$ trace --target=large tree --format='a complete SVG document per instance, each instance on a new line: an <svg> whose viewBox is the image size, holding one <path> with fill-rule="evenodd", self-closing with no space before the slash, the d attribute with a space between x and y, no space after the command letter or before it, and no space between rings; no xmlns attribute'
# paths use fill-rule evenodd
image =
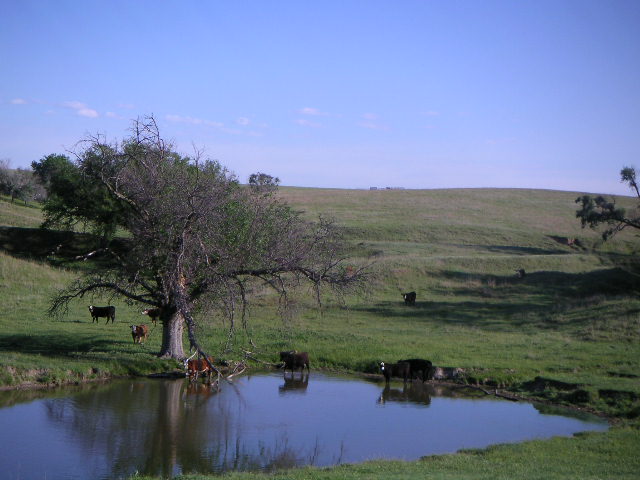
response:
<svg viewBox="0 0 640 480"><path fill-rule="evenodd" d="M363 270L344 265L343 242L333 224L321 218L317 223L306 222L276 195L278 179L262 173L252 175L249 185L243 185L218 162L203 159L198 151L191 158L176 153L172 145L162 139L153 116L134 121L131 136L118 144L108 144L102 136L87 138L81 145L75 162L82 176L108 193L110 203L118 222L127 232L124 247L114 248L111 242L98 252L112 256L112 267L80 278L53 299L52 313L64 312L69 301L88 293L109 292L131 301L160 308L163 328L161 356L181 359L185 357L182 339L185 324L191 346L204 355L197 338L194 310L199 300L204 299L224 309L230 317L230 332L236 327L233 318L235 310L242 312L243 320L247 298L247 282L256 279L267 283L285 298L290 288L301 281L309 281L319 296L323 284L342 291L361 283L364 277ZM91 219L98 224L105 221L101 215Z"/></svg>
<svg viewBox="0 0 640 480"><path fill-rule="evenodd" d="M583 227L587 226L595 228L601 225L607 225L602 234L604 240L608 239L617 233L627 228L640 229L640 190L637 182L636 171L634 167L624 167L620 173L622 182L626 183L638 200L638 204L633 209L629 210L617 205L614 199L609 199L602 196L593 197L589 195L582 195L576 199L576 203L580 204L580 209L576 212L576 216L580 219Z"/></svg>

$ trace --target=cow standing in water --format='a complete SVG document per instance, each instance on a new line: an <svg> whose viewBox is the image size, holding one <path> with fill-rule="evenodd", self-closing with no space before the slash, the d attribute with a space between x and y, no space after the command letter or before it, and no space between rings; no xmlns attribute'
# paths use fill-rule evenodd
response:
<svg viewBox="0 0 640 480"><path fill-rule="evenodd" d="M286 370L288 369L292 371L292 376L296 369L300 368L301 372L301 376L304 372L304 367L307 366L307 372L310 373L309 361L309 357L307 352L286 351L282 351L280 354L280 359L284 364L284 372L286 375Z"/></svg>

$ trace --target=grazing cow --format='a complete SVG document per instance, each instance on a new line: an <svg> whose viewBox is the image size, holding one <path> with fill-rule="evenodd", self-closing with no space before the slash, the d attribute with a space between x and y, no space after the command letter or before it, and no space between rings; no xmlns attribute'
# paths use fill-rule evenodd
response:
<svg viewBox="0 0 640 480"><path fill-rule="evenodd" d="M307 367L307 371L310 372L309 361L309 357L307 352L286 351L282 351L280 354L280 359L284 364L284 372L285 374L287 369L291 370L293 375L294 371L299 368L301 369L301 374L303 374L305 365Z"/></svg>
<svg viewBox="0 0 640 480"><path fill-rule="evenodd" d="M130 327L132 331L132 336L134 343L144 344L148 336L149 332L148 326L145 323L140 325L131 325Z"/></svg>
<svg viewBox="0 0 640 480"><path fill-rule="evenodd" d="M422 380L422 382L429 380L433 377L433 366L431 361L422 359L409 359L405 360L401 360L397 363L405 363L409 364L410 368L410 379L418 378Z"/></svg>
<svg viewBox="0 0 640 480"><path fill-rule="evenodd" d="M410 366L408 363L400 362L394 364L382 362L380 364L380 368L384 376L386 383L389 383L391 377L398 377L403 378L405 384L410 375Z"/></svg>
<svg viewBox="0 0 640 480"><path fill-rule="evenodd" d="M99 317L106 317L107 319L106 323L108 323L110 318L112 323L115 321L115 306L110 306L100 307L91 305L88 307L92 317L92 324L94 320L97 324Z"/></svg>
<svg viewBox="0 0 640 480"><path fill-rule="evenodd" d="M416 297L416 293L417 292L413 291L412 292L404 293L402 295L404 299L405 304L408 305L415 305Z"/></svg>
<svg viewBox="0 0 640 480"><path fill-rule="evenodd" d="M524 278L526 274L525 269L521 268L521 269L516 270L516 277L522 279L520 278Z"/></svg>
<svg viewBox="0 0 640 480"><path fill-rule="evenodd" d="M205 374L210 377L212 370L208 363L213 364L214 359L210 356L207 358L209 362L203 358L194 359L192 358L185 360L186 374L189 378L193 379L197 379L199 374Z"/></svg>
<svg viewBox="0 0 640 480"><path fill-rule="evenodd" d="M161 313L161 309L159 308L149 308L144 310L141 312L144 316L145 315L149 316L154 325L156 325Z"/></svg>

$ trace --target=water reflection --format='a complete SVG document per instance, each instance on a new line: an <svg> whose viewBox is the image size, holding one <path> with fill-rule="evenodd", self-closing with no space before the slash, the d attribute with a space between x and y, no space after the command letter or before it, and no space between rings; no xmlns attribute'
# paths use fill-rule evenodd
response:
<svg viewBox="0 0 640 480"><path fill-rule="evenodd" d="M404 403L409 402L413 404L428 406L431 402L431 395L432 387L419 382L409 383L404 384L402 389L392 388L387 384L378 399L378 403L383 404L390 402L397 402Z"/></svg>
<svg viewBox="0 0 640 480"><path fill-rule="evenodd" d="M309 381L309 373L304 374L299 378L284 376L284 383L279 386L279 391L282 395L289 393L306 393Z"/></svg>
<svg viewBox="0 0 640 480"><path fill-rule="evenodd" d="M240 377L233 383L225 383L220 391L200 382L146 380L117 382L112 384L75 389L65 398L59 392L44 400L39 393L30 402L0 409L0 468L12 478L102 478L125 477L136 473L166 477L187 473L218 473L230 470L273 470L304 465L329 465L375 458L416 459L428 454L450 452L463 448L481 447L489 444L571 433L588 429L605 429L606 425L570 418L544 409L544 416L528 404L470 399L453 392L418 383L381 388L382 384L315 374L299 376L259 375ZM19 397L0 393L0 404L5 405ZM34 456L33 445L48 445Z"/></svg>

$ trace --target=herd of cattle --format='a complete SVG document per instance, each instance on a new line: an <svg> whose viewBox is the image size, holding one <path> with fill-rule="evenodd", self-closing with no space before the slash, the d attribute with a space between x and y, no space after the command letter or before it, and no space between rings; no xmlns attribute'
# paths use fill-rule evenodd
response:
<svg viewBox="0 0 640 480"><path fill-rule="evenodd" d="M392 363L380 362L380 369L387 383L394 377L402 378L405 383L417 379L423 382L434 378L435 369L431 361L422 359L407 359ZM309 352L299 352L295 351L281 351L279 355L284 374L289 370L293 373L299 369L303 375L305 367L310 372ZM212 357L195 359L191 357L184 361L186 375L193 379L201 375L209 375L213 372L211 367L214 361ZM99 318L106 318L106 323L115 321L115 306L109 306L101 307L90 305L89 309L93 322L97 323ZM133 343L144 344L149 335L149 329L146 324L130 325ZM140 313L148 316L155 326L161 314L160 308L147 308ZM415 305L416 292L402 293L405 305Z"/></svg>

